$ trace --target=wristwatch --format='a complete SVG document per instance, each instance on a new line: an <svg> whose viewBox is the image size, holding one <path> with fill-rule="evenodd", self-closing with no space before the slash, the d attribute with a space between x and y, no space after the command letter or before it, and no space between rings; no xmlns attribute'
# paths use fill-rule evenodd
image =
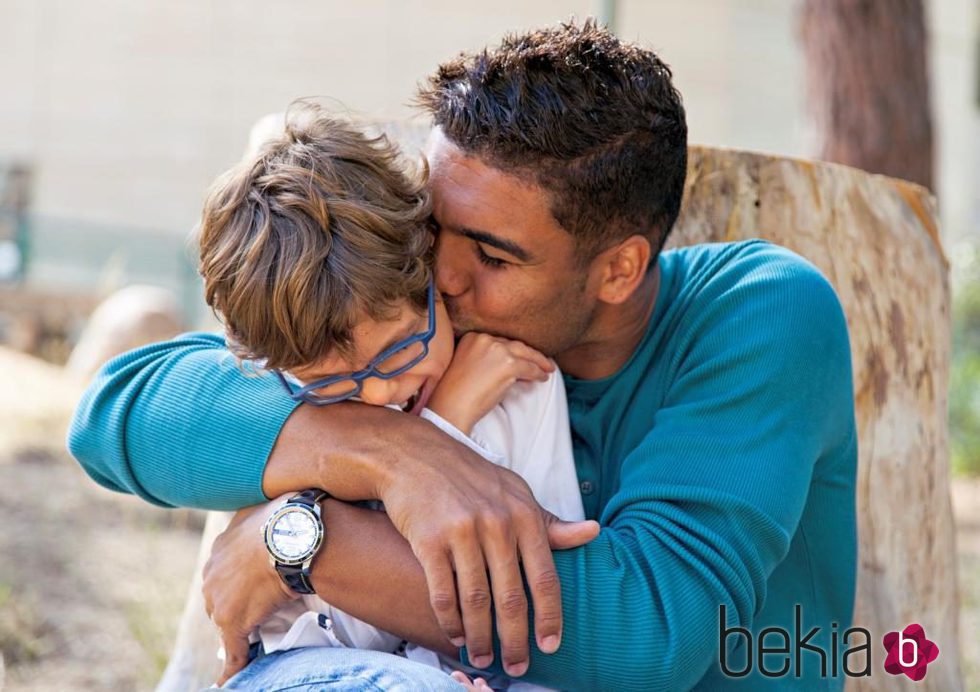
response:
<svg viewBox="0 0 980 692"><path fill-rule="evenodd" d="M287 501L271 515L262 528L263 539L270 555L270 561L287 586L293 591L300 594L315 594L309 571L313 559L321 547L325 533L319 503L330 495L322 490L310 489L296 495Z"/></svg>

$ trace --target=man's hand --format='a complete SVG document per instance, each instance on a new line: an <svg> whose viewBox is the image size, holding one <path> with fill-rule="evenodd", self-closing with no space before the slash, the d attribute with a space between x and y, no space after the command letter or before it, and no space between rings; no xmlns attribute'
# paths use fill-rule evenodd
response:
<svg viewBox="0 0 980 692"><path fill-rule="evenodd" d="M360 563L351 551L362 551L355 538L329 560L314 562L314 576L324 578L318 590L329 603L388 631L404 635L415 629L417 641L437 647L447 637L458 646L466 643L473 663L487 666L492 660L492 598L505 669L512 675L521 675L528 666L528 610L521 570L527 578L534 606L536 643L543 652L557 651L562 635L561 590L550 550L577 547L598 536L597 522L562 523L539 507L526 483L513 472L496 466L426 421L403 413L357 403L344 403L323 407L299 406L281 431L263 477L263 489L268 497L319 486L341 500L379 499L384 502L391 524L411 546L401 557L415 556L425 574L417 593L407 596L404 588L411 568L391 574L391 593L381 594L359 589L363 582L377 577L379 553ZM435 613L431 624L441 631L418 635L425 618L389 607L381 614L373 607L378 603L401 604L420 596ZM254 560L266 560L258 536L257 520ZM365 571L356 582L349 582L354 566ZM338 592L332 588L340 578L348 587ZM376 546L400 544L387 542L380 532ZM331 523L326 521L330 550Z"/></svg>
<svg viewBox="0 0 980 692"><path fill-rule="evenodd" d="M560 521L537 504L527 484L515 473L494 465L475 454L463 454L447 436L444 444L453 444L451 456L442 450L430 449L420 458L406 459L379 492L392 522L410 544L425 572L431 606L442 629L456 647L466 644L471 664L483 668L493 662L491 602L496 609L496 623L505 672L512 676L524 675L528 666L528 606L522 575L522 568L534 602L536 642L544 653L553 653L560 645L562 630L561 589L550 548L569 548L587 543L598 535L599 525L594 521L569 523Z"/></svg>
<svg viewBox="0 0 980 692"><path fill-rule="evenodd" d="M437 386L427 406L468 436L474 424L489 413L504 397L509 388L518 381L545 381L555 368L554 364L543 354L521 342L478 332L468 332L461 337L450 365Z"/></svg>
<svg viewBox="0 0 980 692"><path fill-rule="evenodd" d="M203 572L203 590L206 610L219 631L225 651L225 662L222 674L217 682L221 686L248 663L249 634L280 607L298 596L288 589L270 563L267 550L260 538L260 530L266 519L289 496L284 496L269 503L240 510L224 532L217 537Z"/></svg>

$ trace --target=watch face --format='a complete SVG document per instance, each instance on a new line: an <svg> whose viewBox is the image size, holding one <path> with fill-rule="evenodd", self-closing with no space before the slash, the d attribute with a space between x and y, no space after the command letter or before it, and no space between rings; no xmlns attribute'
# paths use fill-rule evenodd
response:
<svg viewBox="0 0 980 692"><path fill-rule="evenodd" d="M314 553L322 537L321 525L315 518L312 511L301 507L287 506L277 512L268 526L266 540L270 550L277 559L286 563L302 563Z"/></svg>

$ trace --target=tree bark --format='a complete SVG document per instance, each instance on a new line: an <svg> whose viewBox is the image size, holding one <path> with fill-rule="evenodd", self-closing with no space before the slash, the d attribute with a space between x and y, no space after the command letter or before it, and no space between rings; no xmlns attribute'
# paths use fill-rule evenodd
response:
<svg viewBox="0 0 980 692"><path fill-rule="evenodd" d="M803 0L800 27L805 59L809 108L818 128L818 158L918 183L934 190L933 140L926 61L927 40L922 0Z"/></svg>

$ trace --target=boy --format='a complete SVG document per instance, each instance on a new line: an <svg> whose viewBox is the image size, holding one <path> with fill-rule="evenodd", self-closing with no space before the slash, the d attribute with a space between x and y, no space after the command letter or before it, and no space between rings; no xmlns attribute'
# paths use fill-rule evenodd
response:
<svg viewBox="0 0 980 692"><path fill-rule="evenodd" d="M327 405L355 398L366 404L390 406L424 418L495 463L511 468L527 481L541 505L565 520L584 518L573 459L563 383L552 361L521 342L475 333L464 334L455 350L449 317L435 290L431 264L430 202L423 179L414 179L400 169L396 151L383 136L372 140L349 125L333 119L313 105L304 103L290 109L282 136L265 143L255 156L219 178L205 204L201 226L201 266L207 302L224 320L229 348L242 360L257 361L277 375L289 397L313 405ZM304 646L342 646L394 652L404 647L401 639L357 620L309 594L280 611L259 629L265 653ZM460 666L409 644L406 656L451 670ZM495 266L494 250L474 241L473 251L490 267Z"/></svg>

